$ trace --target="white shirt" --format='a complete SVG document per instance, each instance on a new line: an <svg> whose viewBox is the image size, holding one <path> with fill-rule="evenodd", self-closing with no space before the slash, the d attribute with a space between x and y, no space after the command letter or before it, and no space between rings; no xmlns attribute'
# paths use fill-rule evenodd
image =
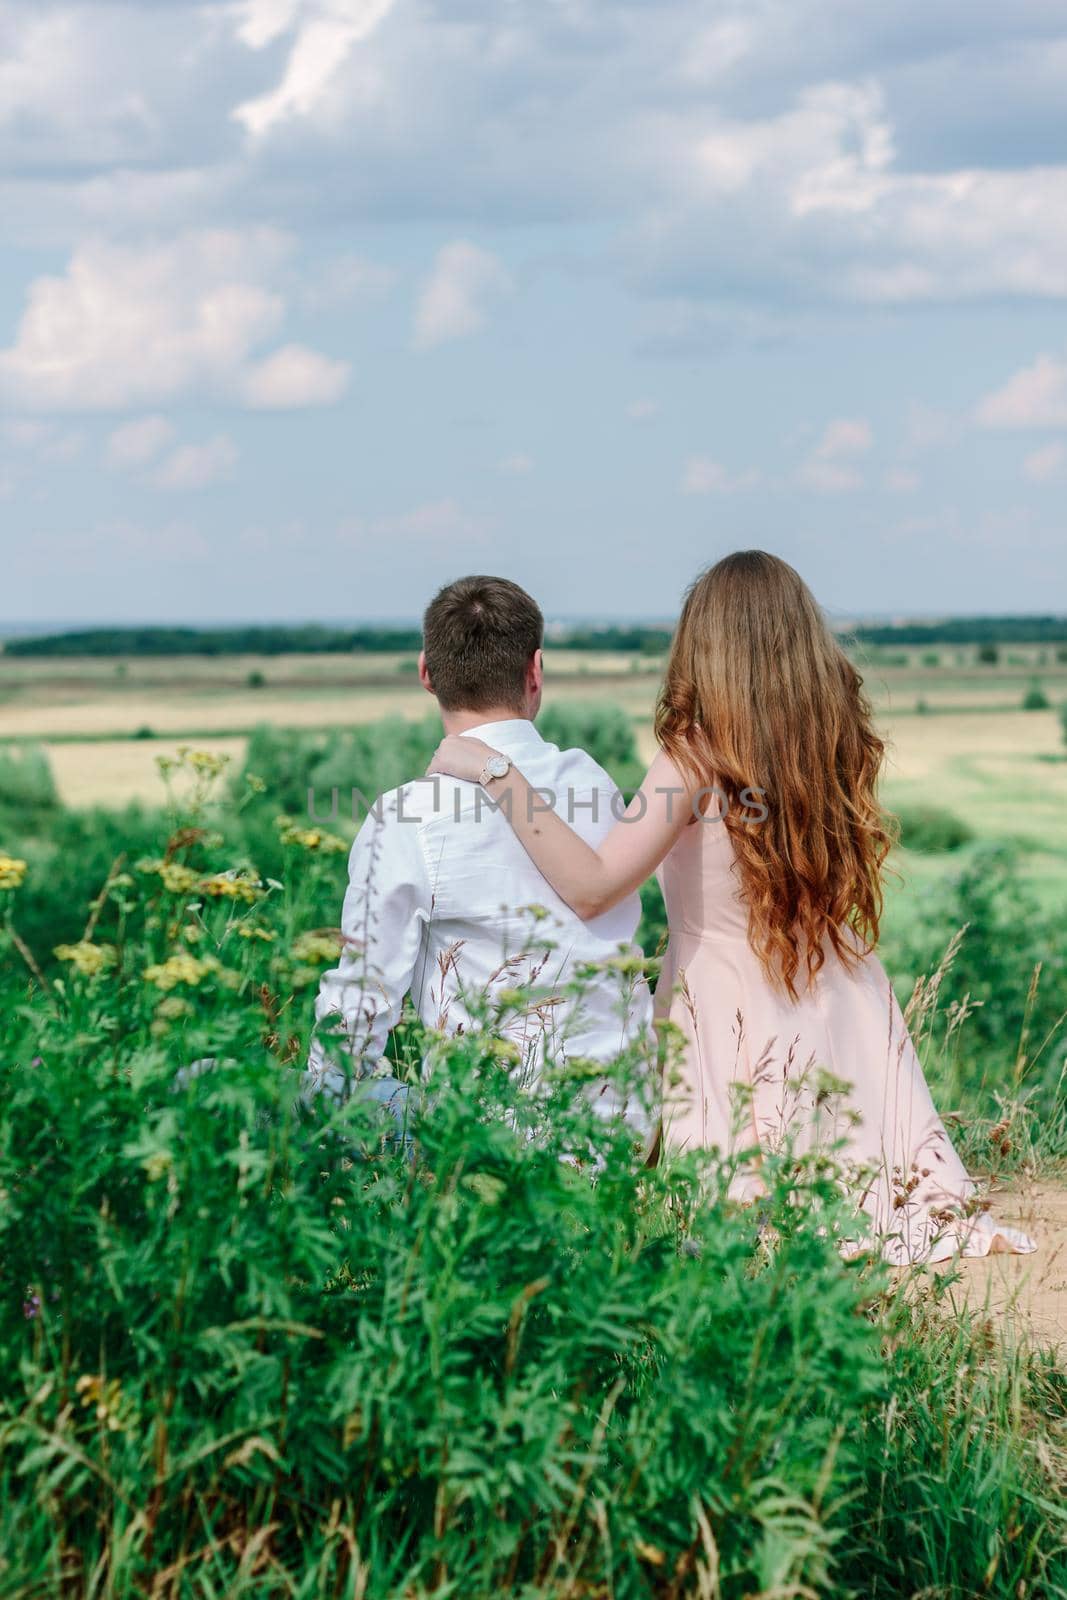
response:
<svg viewBox="0 0 1067 1600"><path fill-rule="evenodd" d="M333 1056L348 1055L357 1076L374 1070L408 991L423 1022L451 1034L470 1025L478 997L505 998L507 1010L493 1031L514 1044L529 1083L535 1082L543 1061L579 1056L607 1062L650 1028L651 1002L645 978L619 970L638 952L633 943L641 908L637 894L585 923L559 898L536 868L491 795L476 784L439 776L414 781L386 794L367 817L352 847L342 915L343 952L339 965L323 975L315 1008L318 1030ZM582 749L562 751L544 740L530 721L520 718L481 725L468 731L505 753L583 839L596 847L624 809L616 787L603 769ZM308 1061L312 1077L336 1093L338 1070L317 1040ZM590 1086L595 1105L606 1114L618 1110L615 1093L607 1082ZM623 1112L644 1133L648 1123L633 1106ZM579 1001L563 989L581 975L583 992Z"/></svg>

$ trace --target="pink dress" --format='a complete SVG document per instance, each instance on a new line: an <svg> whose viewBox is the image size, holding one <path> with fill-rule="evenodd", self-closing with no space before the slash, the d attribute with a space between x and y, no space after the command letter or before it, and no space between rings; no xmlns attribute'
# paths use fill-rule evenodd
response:
<svg viewBox="0 0 1067 1600"><path fill-rule="evenodd" d="M849 970L831 950L812 988L795 1002L770 983L747 939L747 912L739 894L733 846L722 822L706 820L687 827L659 870L669 923L669 942L657 996L657 1010L678 1025L686 1039L679 1083L665 1087L664 1139L675 1148L716 1147L726 1153L775 1150L789 1137L798 1153L845 1140L836 1156L871 1225L866 1236L841 1244L845 1255L873 1248L894 1264L940 1260L957 1253L975 1257L998 1251L1028 1253L1037 1247L1025 1233L995 1221L975 1198L978 1186L967 1174L937 1113L885 969L873 954ZM746 1200L762 1192L758 1155L738 1169L730 1194Z"/></svg>

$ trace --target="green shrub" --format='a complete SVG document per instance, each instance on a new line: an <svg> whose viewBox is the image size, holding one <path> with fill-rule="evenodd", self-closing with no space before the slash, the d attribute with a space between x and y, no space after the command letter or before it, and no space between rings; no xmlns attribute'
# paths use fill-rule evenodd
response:
<svg viewBox="0 0 1067 1600"><path fill-rule="evenodd" d="M441 723L435 715L414 723L395 716L349 729L317 731L258 726L249 738L244 765L234 779L233 794L245 795L250 774L266 785L255 807L273 815L280 811L296 816L308 815L310 789L316 813L325 820L334 813L333 790L337 791L337 820L353 821L352 790L357 789L371 804L375 797L424 772L441 738ZM354 822L363 820L358 802Z"/></svg>
<svg viewBox="0 0 1067 1600"><path fill-rule="evenodd" d="M39 745L10 745L0 748L0 820L10 817L27 831L33 831L56 814L61 807L47 755Z"/></svg>
<svg viewBox="0 0 1067 1600"><path fill-rule="evenodd" d="M58 811L50 820L44 837L24 838L19 847L31 866L25 885L19 895L19 930L40 964L50 965L54 945L78 940L85 926L89 906L112 870L121 871L158 845L162 823L160 814L132 805L119 813L101 809L72 812ZM121 916L111 900L102 909L101 937L112 937Z"/></svg>
<svg viewBox="0 0 1067 1600"><path fill-rule="evenodd" d="M640 893L642 913L637 935L637 941L647 956L657 957L666 946L668 929L665 905L658 881L653 876L642 885Z"/></svg>
<svg viewBox="0 0 1067 1600"><path fill-rule="evenodd" d="M441 723L435 714L416 722L392 716L352 728L318 731L258 726L250 736L242 769L236 775L230 790L235 798L246 795L249 775L257 777L266 786L252 808L273 817L279 811L306 816L312 790L316 814L323 820L358 824L364 815L358 797L353 820L352 793L354 788L371 803L375 797L424 772L441 738ZM543 711L537 725L545 738L563 748L583 747L623 789L636 787L645 771L638 753L631 719L618 707L599 703L561 702ZM336 789L336 817L333 795Z"/></svg>
<svg viewBox="0 0 1067 1600"><path fill-rule="evenodd" d="M621 707L603 702L557 701L541 713L537 725L544 738L562 749L579 747L586 750L624 791L638 787L646 769L639 756L632 720Z"/></svg>
<svg viewBox="0 0 1067 1600"><path fill-rule="evenodd" d="M1027 689L1022 700L1021 709L1027 711L1046 710L1050 708L1050 703L1046 694L1040 684L1035 681Z"/></svg>
<svg viewBox="0 0 1067 1600"><path fill-rule="evenodd" d="M560 1093L547 1139L532 1142L505 1121L523 1108L504 1091L486 1040L470 1036L441 1063L432 1116L424 1115L415 1169L388 1153L353 1168L332 1150L376 1147L375 1124L356 1107L291 1127L289 1073L255 1048L253 1027L224 1030L245 1061L177 1098L171 1090L174 1052L126 1043L121 1074L96 1056L53 1042L35 1069L4 1073L7 1136L0 1178L14 1193L0 1226L7 1281L0 1319L0 1469L7 1485L3 1530L8 1582L39 1582L62 1558L71 1590L106 1560L112 1594L138 1596L185 1554L197 1552L188 1593L281 1593L322 1576L381 1598L450 1585L461 1595L560 1594L559 1582L600 1582L611 1569L617 1594L641 1596L658 1566L706 1559L700 1520L710 1529L730 1592L760 1590L775 1578L826 1585L845 1524L839 1505L864 1482L862 1429L883 1388L877 1328L863 1313L873 1291L860 1273L846 1271L816 1227L816 1212L790 1207L788 1182L774 1180L766 1215L781 1237L773 1253L759 1249L756 1220L713 1198L701 1206L691 1173L643 1178L614 1136ZM577 1133L610 1164L597 1185L559 1159ZM252 1576L268 1528L273 1585ZM826 1185L801 1177L812 1204Z"/></svg>
<svg viewBox="0 0 1067 1600"><path fill-rule="evenodd" d="M921 659L921 663L924 668L938 668L941 663L941 658L939 653L935 651L922 652Z"/></svg>
<svg viewBox="0 0 1067 1600"><path fill-rule="evenodd" d="M966 822L947 809L932 804L924 803L898 807L895 813L900 831L899 841L904 848L923 853L952 851L971 841L974 832Z"/></svg>
<svg viewBox="0 0 1067 1600"><path fill-rule="evenodd" d="M997 645L990 643L979 644L976 654L976 659L980 664L995 665L999 662L1000 652Z"/></svg>
<svg viewBox="0 0 1067 1600"><path fill-rule="evenodd" d="M1043 909L1020 874L1020 850L1011 844L977 844L957 870L908 904L906 919L897 924L889 917L883 955L905 998L917 976L936 972L946 949L965 930L951 964L938 982L944 1050L937 1068L946 1091L972 1105L992 1082L1006 1095L1022 1094L1046 1133L1062 1141L1066 1137L1061 1072L1067 1037L1067 965L1059 913Z"/></svg>
<svg viewBox="0 0 1067 1600"><path fill-rule="evenodd" d="M1064 1377L1026 1351L1006 1358L983 1320L953 1312L944 1279L891 1290L882 1267L841 1261L833 1239L854 1221L821 1157L765 1154L763 1203L746 1209L727 1199L728 1164L676 1156L651 1171L636 1163L623 1128L590 1112L579 1066L553 1068L539 1101L506 1068L490 1011L435 1051L432 1079L416 1097L412 1159L390 1145L365 1104L295 1106L313 989L294 989L294 941L317 921L330 858L296 838L277 882L213 896L204 877L236 866L212 809L198 802L110 884L91 938L46 990L21 967L4 931L13 912L20 921L40 863L5 900L0 988L0 1567L5 1594L134 1597L455 1596L455 1600L820 1595L1052 1595L1063 1590ZM179 1090L175 1070L207 1052L224 1065ZM186 977L164 985L165 963L180 953Z"/></svg>

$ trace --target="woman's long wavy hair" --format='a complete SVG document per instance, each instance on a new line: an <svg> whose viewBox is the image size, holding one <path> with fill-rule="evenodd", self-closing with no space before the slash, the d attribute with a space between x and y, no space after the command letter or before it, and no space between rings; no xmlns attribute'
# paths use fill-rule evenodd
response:
<svg viewBox="0 0 1067 1600"><path fill-rule="evenodd" d="M704 787L717 785L727 797L720 805L735 851L749 922L749 941L771 980L795 998L809 986L826 959L827 944L849 965L877 943L882 906L882 866L892 841L875 793L885 746L874 731L861 677L833 637L808 587L789 564L761 550L733 553L699 576L687 594L670 653L656 717L657 741L681 771ZM752 820L765 807L766 819Z"/></svg>

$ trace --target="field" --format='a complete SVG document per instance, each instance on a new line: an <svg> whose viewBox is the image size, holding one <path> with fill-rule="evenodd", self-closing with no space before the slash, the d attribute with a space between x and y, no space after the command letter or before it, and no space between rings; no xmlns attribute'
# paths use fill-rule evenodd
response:
<svg viewBox="0 0 1067 1600"><path fill-rule="evenodd" d="M398 762L422 763L436 736L411 655L32 661L0 657L0 1001L0 1247L6 1266L0 1326L0 1596L169 1597L523 1600L855 1599L1067 1600L1067 1111L1062 1090L1067 974L1061 929L1067 893L1067 765L1059 720L1067 669L1052 650L1018 648L987 665L965 650L874 652L863 669L890 751L884 792L904 828L882 954L903 995L965 922L965 943L916 1032L937 1102L970 1171L989 1182L999 1216L1037 1236L1039 1251L890 1274L875 1261L844 1267L827 1232L849 1217L819 1161L767 1156L768 1199L760 1212L729 1202L725 1183L688 1155L641 1169L616 1128L589 1112L577 1073L555 1073L546 1120L500 1066L499 1015L485 1011L460 1038L432 1044L409 1017L394 1034L394 1070L409 1083L418 1147L384 1134L366 1104L296 1103L319 969L333 958L345 845L298 824L312 770L386 788ZM546 711L629 774L651 753L657 659L549 650ZM178 1068L209 1054L223 1063L175 1096ZM437 1048L431 1111L420 1098L418 1062ZM648 892L641 938L654 950L663 912ZM159 757L180 765L167 813ZM601 1163L596 1183L572 1163L575 1149ZM1037 681L1048 706L1022 709Z"/></svg>
<svg viewBox="0 0 1067 1600"><path fill-rule="evenodd" d="M433 706L416 679L414 657L410 655L312 656L41 661L0 657L0 741L42 741L63 799L69 806L119 806L132 798L154 804L161 793L156 759L191 741L241 761L248 731L259 723L302 728L350 727L390 715L422 719ZM871 651L862 669L889 747L885 791L889 806L927 804L947 808L966 822L978 838L1016 838L1026 844L1024 873L1048 904L1067 895L1067 768L1057 711L1067 700L1067 667L1051 648L1019 646L990 666L977 661L974 648ZM652 753L651 717L661 666L657 659L550 649L546 654L546 702L603 700L623 708L634 724L642 756ZM944 865L909 855L904 878L919 889ZM1023 698L1035 682L1040 684L1051 708L1023 712Z"/></svg>
<svg viewBox="0 0 1067 1600"><path fill-rule="evenodd" d="M905 937L931 892L994 842L1013 848L1012 874L1044 914L1054 915L1067 906L1067 758L1059 712L1067 702L1067 663L1062 646L1001 646L995 662L983 661L976 646L869 648L858 657L887 749L883 798L906 822L888 886L887 932ZM118 808L134 800L152 808L164 798L158 761L190 743L226 757L232 771L240 770L252 730L263 725L302 731L351 730L392 716L423 724L435 707L418 682L414 654L386 654L46 659L0 656L0 750L33 742L43 747L64 806ZM653 755L652 714L663 662L655 657L551 648L546 651L546 707L599 705L628 719L642 759ZM958 849L913 848L909 818L930 808L955 822L966 837ZM1047 704L1043 709L1022 709L1037 687Z"/></svg>
<svg viewBox="0 0 1067 1600"><path fill-rule="evenodd" d="M241 767L251 729L261 724L304 730L350 728L391 716L424 720L434 707L417 681L415 656L408 654L322 655L43 660L0 657L0 743L41 742L62 801L68 808L119 807L132 800L157 806L164 795L157 763L190 742L226 757L234 771ZM951 853L900 849L888 887L886 931L906 936L915 912L933 886L959 869L984 842L1007 841L1017 846L1014 874L1049 915L1067 906L1067 762L1058 713L1067 700L1067 665L1052 647L1017 646L985 664L974 647L870 649L860 662L888 750L883 795L890 808L933 807L959 820L974 841ZM662 663L656 658L549 648L546 654L546 705L593 702L622 709L632 724L641 758L650 758L654 748L651 719ZM1048 709L1022 710L1025 695L1037 684L1043 691Z"/></svg>

